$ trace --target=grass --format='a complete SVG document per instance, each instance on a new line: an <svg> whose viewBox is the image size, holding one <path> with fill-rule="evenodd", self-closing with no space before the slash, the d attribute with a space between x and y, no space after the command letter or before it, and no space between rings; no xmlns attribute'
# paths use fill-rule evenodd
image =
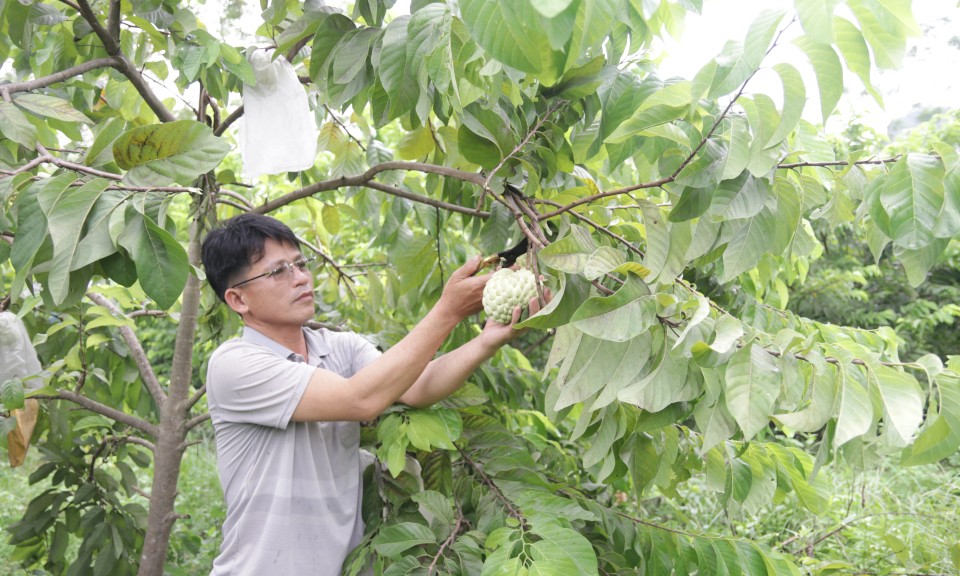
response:
<svg viewBox="0 0 960 576"><path fill-rule="evenodd" d="M174 524L165 572L173 576L190 576L209 573L214 558L218 552L221 538L221 528L225 512L217 471L214 448L207 439L187 451L182 464L176 512L186 515ZM23 466L15 468L0 463L0 527L6 528L20 519L29 502L49 486L48 479L31 486L28 480L29 474L41 463L42 457L37 449L31 449ZM12 557L15 548L8 544L5 532L0 541L0 574L7 576L31 576L36 573L25 571ZM141 475L144 490L149 490L150 470Z"/></svg>
<svg viewBox="0 0 960 576"><path fill-rule="evenodd" d="M829 508L818 516L801 507L792 495L753 514L736 516L728 513L717 497L696 477L682 490L680 510L664 502L649 511L671 527L692 532L720 533L755 540L789 555L810 574L953 575L960 571L960 456L956 454L952 459L933 465L905 468L892 461L882 461L876 468L860 470L836 463L821 470L828 485L833 487Z"/></svg>
<svg viewBox="0 0 960 576"><path fill-rule="evenodd" d="M28 452L26 460L22 466L13 469L7 464L4 450L3 462L0 462L0 527L5 528L20 519L29 502L50 485L45 481L31 486L28 480L29 474L40 464L41 456L35 448L31 448ZM20 576L30 574L21 568L18 562L11 559L15 548L7 543L6 533L0 540L0 574L12 576Z"/></svg>

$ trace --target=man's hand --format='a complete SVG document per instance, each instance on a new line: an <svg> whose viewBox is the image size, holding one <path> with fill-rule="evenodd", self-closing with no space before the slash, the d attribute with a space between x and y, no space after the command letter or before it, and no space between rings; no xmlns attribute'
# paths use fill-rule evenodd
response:
<svg viewBox="0 0 960 576"><path fill-rule="evenodd" d="M436 307L445 314L450 314L460 320L479 312L483 309L482 300L483 290L491 275L487 274L474 276L481 265L482 257L477 256L467 261L464 265L454 272L445 286L439 302Z"/></svg>
<svg viewBox="0 0 960 576"><path fill-rule="evenodd" d="M513 311L512 319L509 324L504 324L497 322L492 319L488 319L479 338L484 346L494 351L516 338L527 331L526 329L520 330L515 330L514 327L520 320L523 311L521 306L516 306ZM542 309L537 296L528 302L529 317L535 315ZM552 298L552 293L545 287L543 296L544 295L545 304L550 302Z"/></svg>

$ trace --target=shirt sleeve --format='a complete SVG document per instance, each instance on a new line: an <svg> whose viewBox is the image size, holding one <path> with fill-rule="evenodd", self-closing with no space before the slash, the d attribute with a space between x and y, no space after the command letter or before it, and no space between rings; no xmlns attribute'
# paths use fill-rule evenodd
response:
<svg viewBox="0 0 960 576"><path fill-rule="evenodd" d="M221 421L254 424L284 429L286 428L316 368L308 364L292 362L261 346L239 343L232 345L225 345L214 354L209 363L207 383L211 415Z"/></svg>
<svg viewBox="0 0 960 576"><path fill-rule="evenodd" d="M380 357L382 353L371 342L359 335L353 334L352 351L351 373L354 374Z"/></svg>

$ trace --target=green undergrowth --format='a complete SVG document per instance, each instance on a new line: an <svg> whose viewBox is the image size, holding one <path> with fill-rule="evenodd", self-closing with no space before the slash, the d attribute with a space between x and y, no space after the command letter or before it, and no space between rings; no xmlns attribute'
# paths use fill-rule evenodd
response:
<svg viewBox="0 0 960 576"><path fill-rule="evenodd" d="M638 504L626 500L620 506L624 511L665 528L696 534L718 534L754 540L793 556L806 574L817 576L832 574L937 575L956 574L960 563L960 463L960 457L956 456L939 464L917 467L902 467L892 461L864 471L839 464L830 465L819 472L831 487L832 498L826 513L815 515L799 506L792 497L750 514L731 514L699 476L681 485L678 498L651 497ZM219 548L224 509L212 439L206 438L190 448L184 460L177 511L187 516L178 520L174 526L166 571L171 576L183 576L207 573ZM40 454L32 449L25 467L13 469L4 463L0 469L0 522L4 527L20 519L27 502L46 488L46 481L30 486L27 472L37 466ZM13 548L0 539L0 574L19 576L28 575L12 557Z"/></svg>
<svg viewBox="0 0 960 576"><path fill-rule="evenodd" d="M833 464L819 471L832 493L828 509L823 514L813 514L799 505L793 496L751 514L731 514L701 477L694 477L680 489L680 497L673 500L657 497L643 501L639 506L627 502L639 516L667 528L693 533L720 534L757 541L792 556L805 573L817 576L832 574L909 575L943 575L960 573L960 462L960 457L955 456L938 464L904 468L894 461L885 461L873 468L860 471L844 464Z"/></svg>

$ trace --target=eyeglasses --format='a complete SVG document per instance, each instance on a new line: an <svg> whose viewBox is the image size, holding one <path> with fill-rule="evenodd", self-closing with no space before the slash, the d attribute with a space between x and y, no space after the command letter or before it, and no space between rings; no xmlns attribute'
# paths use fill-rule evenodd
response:
<svg viewBox="0 0 960 576"><path fill-rule="evenodd" d="M267 277L272 278L278 281L282 279L292 277L295 269L302 271L306 271L309 264L315 259L311 258L303 257L291 263L286 261L273 269L264 273L247 279L235 284L230 288L236 288L260 278Z"/></svg>

